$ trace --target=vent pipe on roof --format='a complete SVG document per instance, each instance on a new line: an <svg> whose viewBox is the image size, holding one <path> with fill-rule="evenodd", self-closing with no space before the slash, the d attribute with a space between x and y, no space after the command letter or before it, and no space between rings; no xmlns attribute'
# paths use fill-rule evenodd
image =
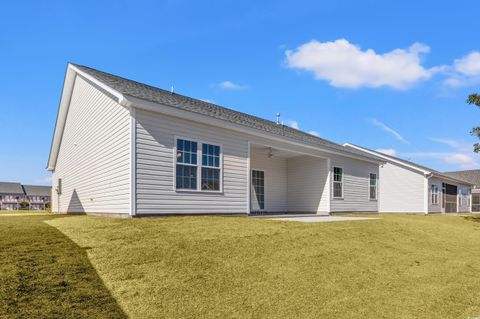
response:
<svg viewBox="0 0 480 319"><path fill-rule="evenodd" d="M276 115L276 124L279 125L280 123L280 116L281 114L277 112Z"/></svg>
<svg viewBox="0 0 480 319"><path fill-rule="evenodd" d="M175 92L173 84L171 87L171 93L174 94Z"/></svg>

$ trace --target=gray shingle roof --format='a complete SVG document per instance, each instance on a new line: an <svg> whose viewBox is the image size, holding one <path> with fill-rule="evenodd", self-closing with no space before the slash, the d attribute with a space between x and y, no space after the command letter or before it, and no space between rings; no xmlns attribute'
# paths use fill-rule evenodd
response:
<svg viewBox="0 0 480 319"><path fill-rule="evenodd" d="M445 172L444 174L448 176L469 182L473 184L478 188L480 187L480 169L476 169L474 170L455 171L453 172Z"/></svg>
<svg viewBox="0 0 480 319"><path fill-rule="evenodd" d="M51 186L47 186L29 185L23 185L24 191L25 189L25 194L29 196L51 196Z"/></svg>
<svg viewBox="0 0 480 319"><path fill-rule="evenodd" d="M25 193L24 192L20 183L2 182L0 182L0 194L19 194L23 195Z"/></svg>
<svg viewBox="0 0 480 319"><path fill-rule="evenodd" d="M97 80L110 87L128 98L128 96L173 107L222 120L283 137L289 139L298 141L313 146L323 147L327 149L348 153L382 162L378 157L366 154L356 150L347 148L342 145L303 132L284 125L279 125L274 122L244 113L203 101L167 91L162 89L117 76L84 66L72 64L77 68L93 77Z"/></svg>

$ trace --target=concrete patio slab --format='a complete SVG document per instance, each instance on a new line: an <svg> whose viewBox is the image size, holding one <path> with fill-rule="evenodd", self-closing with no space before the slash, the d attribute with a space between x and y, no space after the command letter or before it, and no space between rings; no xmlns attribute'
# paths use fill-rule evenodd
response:
<svg viewBox="0 0 480 319"><path fill-rule="evenodd" d="M300 222L312 223L319 222L330 222L349 221L372 220L380 220L383 218L361 217L354 217L332 216L311 216L305 217L301 216L303 217L293 217L275 218L271 218L271 220L289 221Z"/></svg>

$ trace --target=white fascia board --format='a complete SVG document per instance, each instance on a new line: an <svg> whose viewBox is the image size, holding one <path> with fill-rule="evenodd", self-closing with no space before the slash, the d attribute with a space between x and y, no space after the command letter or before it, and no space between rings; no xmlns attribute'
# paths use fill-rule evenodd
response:
<svg viewBox="0 0 480 319"><path fill-rule="evenodd" d="M78 75L97 85L114 96L117 97L120 104L124 106L124 98L122 94L108 86L104 84L88 74L82 71L75 66L69 63L67 67L66 73L57 115L51 146L49 157L47 165L47 170L52 171L55 169L58 154L62 138L66 120L69 108L76 77Z"/></svg>
<svg viewBox="0 0 480 319"><path fill-rule="evenodd" d="M318 146L314 146L282 138L273 134L270 134L251 129L241 125L213 118L209 116L191 112L154 102L152 102L130 96L124 96L123 105L128 107L132 107L152 112L160 113L188 120L204 124L206 124L252 135L259 136L268 139L292 145L296 145L310 149L351 158L363 161L378 164L376 165L383 163L361 155L357 155L346 152L332 150L327 147Z"/></svg>
<svg viewBox="0 0 480 319"><path fill-rule="evenodd" d="M345 143L344 146L346 146L357 149L358 150L363 151L369 154L374 155L383 159L387 162L393 162L402 166L407 167L422 173L425 175L431 174L431 171L429 171L425 170L413 165L408 164L390 157L385 156L381 153L372 151L349 143Z"/></svg>

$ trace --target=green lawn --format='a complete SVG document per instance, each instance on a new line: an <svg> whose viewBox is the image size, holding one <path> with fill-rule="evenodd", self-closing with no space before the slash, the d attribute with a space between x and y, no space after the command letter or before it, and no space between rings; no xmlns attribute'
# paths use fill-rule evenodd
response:
<svg viewBox="0 0 480 319"><path fill-rule="evenodd" d="M325 223L300 223L236 217L184 217L128 219L76 216L3 217L0 221L1 280L8 284L6 289L2 283L0 290L0 317L121 317L125 314L132 318L466 318L480 315L480 219L468 217L436 216L383 216L383 220Z"/></svg>
<svg viewBox="0 0 480 319"><path fill-rule="evenodd" d="M44 210L0 210L0 216L5 215L18 215L22 214L23 215L30 215L35 214L33 215L44 214L49 214L49 212Z"/></svg>

